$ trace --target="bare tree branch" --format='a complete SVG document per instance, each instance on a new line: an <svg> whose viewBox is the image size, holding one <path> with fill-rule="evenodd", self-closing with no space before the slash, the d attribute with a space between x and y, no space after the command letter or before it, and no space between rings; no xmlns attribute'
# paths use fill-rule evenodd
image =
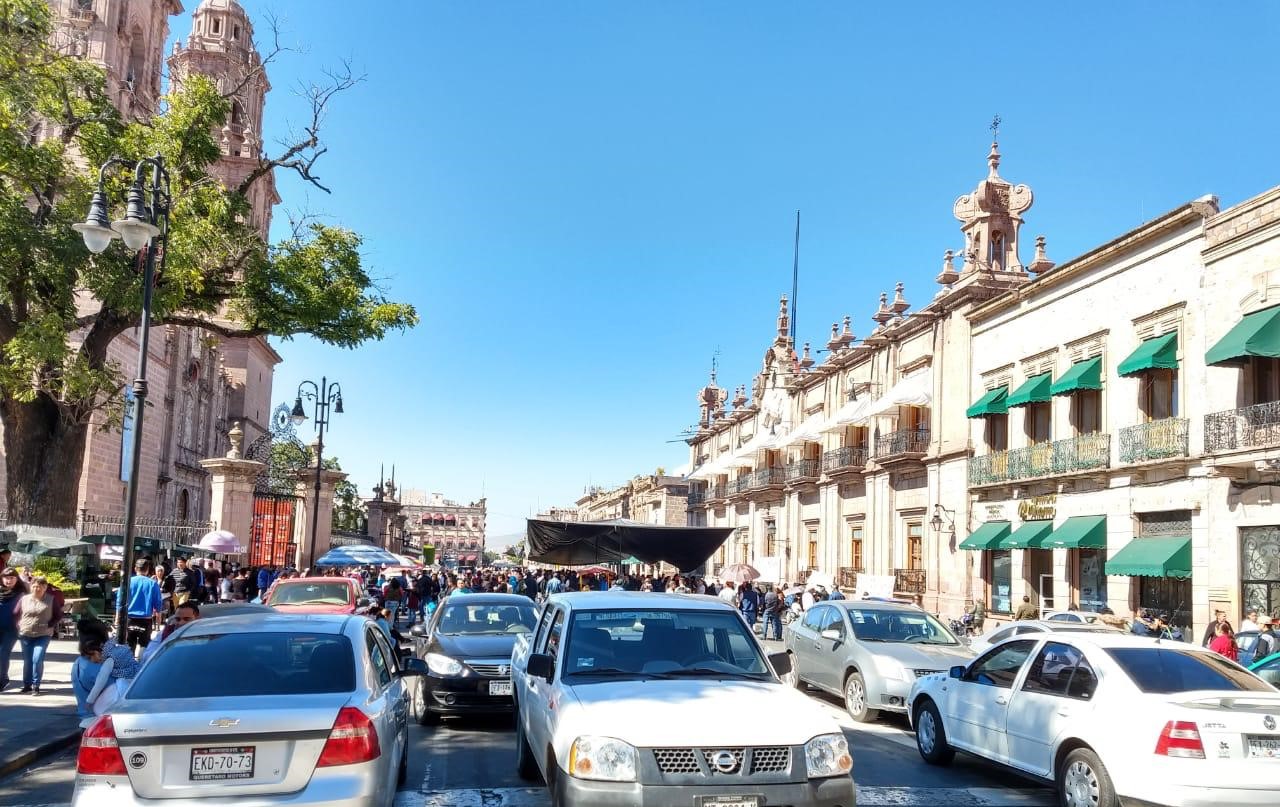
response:
<svg viewBox="0 0 1280 807"><path fill-rule="evenodd" d="M192 316L172 314L164 316L160 321L161 324L193 327L203 329L229 339L250 338L269 335L269 329L262 327L239 328L221 323L211 321L199 316Z"/></svg>
<svg viewBox="0 0 1280 807"><path fill-rule="evenodd" d="M254 42L254 47L260 55L260 59L255 65L248 69L236 84L228 90L222 93L222 98L230 100L239 95L242 90L258 77L265 74L266 68L282 54L288 52L300 53L303 49L282 45L281 40L281 27L278 17L272 12L267 11L264 16L269 29L271 44L269 48L265 48L258 42Z"/></svg>
<svg viewBox="0 0 1280 807"><path fill-rule="evenodd" d="M238 193L247 194L253 183L276 168L292 169L304 180L327 193L331 190L323 184L314 172L315 164L328 149L320 143L320 130L329 105L334 97L362 82L365 77L353 75L349 62L345 62L339 71L325 71L329 81L323 85L314 84L302 90L310 101L312 109L311 120L302 133L294 138L292 143L282 143L284 151L277 157L260 159L259 165L243 180L238 188Z"/></svg>

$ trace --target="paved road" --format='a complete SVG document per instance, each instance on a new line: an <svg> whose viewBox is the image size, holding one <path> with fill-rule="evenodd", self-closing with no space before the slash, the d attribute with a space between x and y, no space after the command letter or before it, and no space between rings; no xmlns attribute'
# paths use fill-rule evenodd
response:
<svg viewBox="0 0 1280 807"><path fill-rule="evenodd" d="M879 722L865 726L852 723L834 700L815 695L842 723L853 747L860 807L1046 807L1054 803L1051 791L985 764L959 756L953 766L944 770L922 764L904 719L886 715ZM407 787L398 794L396 807L546 807L549 803L544 792L515 776L513 738L509 720L448 721L440 728L411 727L411 767ZM0 804L9 807L54 807L68 804L72 789L76 753L73 748L0 782Z"/></svg>

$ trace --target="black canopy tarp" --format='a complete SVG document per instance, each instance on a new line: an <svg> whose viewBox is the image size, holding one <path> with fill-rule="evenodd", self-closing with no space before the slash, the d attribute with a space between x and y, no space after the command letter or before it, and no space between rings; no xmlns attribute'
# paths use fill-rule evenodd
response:
<svg viewBox="0 0 1280 807"><path fill-rule="evenodd" d="M734 528L662 526L621 519L598 521L566 522L529 519L527 529L527 550L530 561L561 565L581 565L595 563L619 563L631 556L644 563L666 562L684 571L690 571L703 564L732 534Z"/></svg>

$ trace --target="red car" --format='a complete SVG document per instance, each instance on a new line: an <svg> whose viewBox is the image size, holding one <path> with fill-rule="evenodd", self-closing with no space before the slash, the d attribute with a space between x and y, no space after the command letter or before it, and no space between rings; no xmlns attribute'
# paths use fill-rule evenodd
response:
<svg viewBox="0 0 1280 807"><path fill-rule="evenodd" d="M279 580L272 584L262 600L265 605L291 613L308 614L351 614L371 604L357 582L351 579L338 577L303 577Z"/></svg>

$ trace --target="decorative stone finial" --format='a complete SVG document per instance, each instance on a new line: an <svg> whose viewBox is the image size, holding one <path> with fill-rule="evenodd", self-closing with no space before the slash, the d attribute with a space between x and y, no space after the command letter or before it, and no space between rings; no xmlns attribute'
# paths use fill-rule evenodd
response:
<svg viewBox="0 0 1280 807"><path fill-rule="evenodd" d="M805 342L803 348L803 354L799 363L800 367L805 370L811 369L815 362L811 355L810 342Z"/></svg>
<svg viewBox="0 0 1280 807"><path fill-rule="evenodd" d="M839 323L833 323L831 329L831 337L827 344L828 350L833 351L838 350L840 346L840 334Z"/></svg>
<svg viewBox="0 0 1280 807"><path fill-rule="evenodd" d="M780 296L779 311L777 321L778 335L780 339L789 336L790 327L788 309L788 298L786 294Z"/></svg>
<svg viewBox="0 0 1280 807"><path fill-rule="evenodd" d="M228 433L230 447L226 456L229 459L241 459L244 433L241 422L236 420Z"/></svg>
<svg viewBox="0 0 1280 807"><path fill-rule="evenodd" d="M893 318L893 313L888 306L888 297L886 292L881 292L879 300L879 307L876 313L872 317L879 325L883 325Z"/></svg>
<svg viewBox="0 0 1280 807"><path fill-rule="evenodd" d="M989 167L989 179L999 179L998 170L1001 158L998 148L998 143L993 141L987 160Z"/></svg>
<svg viewBox="0 0 1280 807"><path fill-rule="evenodd" d="M848 347L856 340L851 325L851 317L847 314L843 319L843 328L838 340L842 348Z"/></svg>
<svg viewBox="0 0 1280 807"><path fill-rule="evenodd" d="M909 303L905 299L903 295L904 285L901 281L896 283L894 300L891 309L895 315L900 317L909 307Z"/></svg>
<svg viewBox="0 0 1280 807"><path fill-rule="evenodd" d="M742 408L747 402L746 389L745 385L740 385L736 388L735 395L732 401L732 406L736 409Z"/></svg>
<svg viewBox="0 0 1280 807"><path fill-rule="evenodd" d="M936 279L936 282L942 285L947 286L956 282L960 277L953 265L954 253L949 249L944 252L944 258L942 270Z"/></svg>
<svg viewBox="0 0 1280 807"><path fill-rule="evenodd" d="M1038 235L1035 242L1036 246L1036 251L1035 258L1027 268L1031 273L1039 274L1047 271L1057 265L1047 257L1046 250L1046 238L1042 235Z"/></svg>

